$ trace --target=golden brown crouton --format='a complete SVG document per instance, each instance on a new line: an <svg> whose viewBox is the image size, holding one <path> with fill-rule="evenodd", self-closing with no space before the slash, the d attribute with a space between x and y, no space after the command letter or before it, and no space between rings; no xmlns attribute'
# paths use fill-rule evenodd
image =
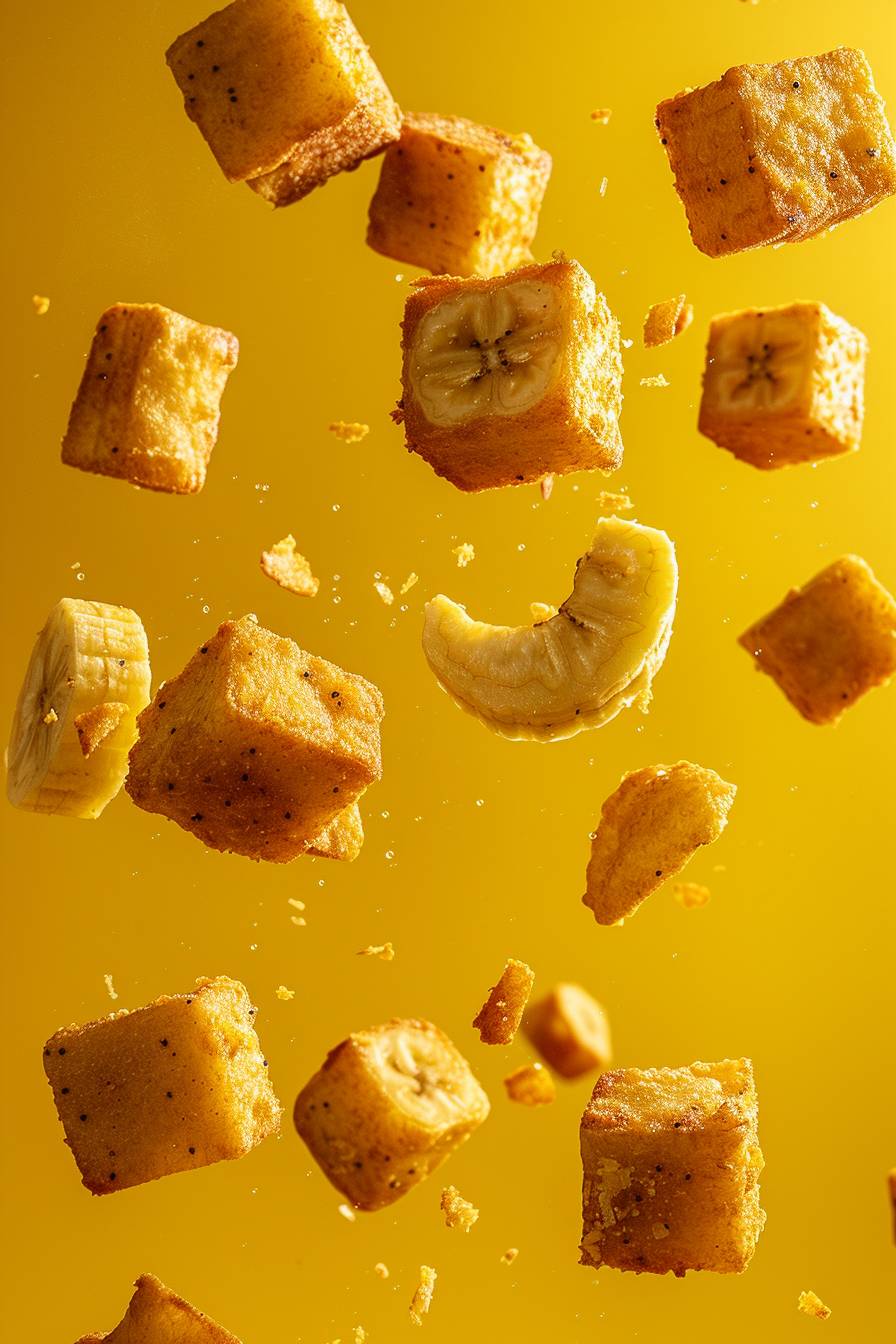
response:
<svg viewBox="0 0 896 1344"><path fill-rule="evenodd" d="M129 716L130 708L126 703L117 701L103 703L79 714L73 720L82 752L85 757L89 757L122 723Z"/></svg>
<svg viewBox="0 0 896 1344"><path fill-rule="evenodd" d="M78 1344L157 1344L241 1344L236 1337L166 1287L152 1275L144 1274L137 1279L134 1293L121 1323L109 1333L84 1335Z"/></svg>
<svg viewBox="0 0 896 1344"><path fill-rule="evenodd" d="M643 340L645 347L652 348L666 344L686 330L690 326L693 319L693 306L686 302L686 296L682 294L672 298L652 305L645 317L643 331Z"/></svg>
<svg viewBox="0 0 896 1344"><path fill-rule="evenodd" d="M829 1319L832 1313L831 1311L812 1290L800 1292L798 1300L798 1309L802 1312L818 1319L825 1320Z"/></svg>
<svg viewBox="0 0 896 1344"><path fill-rule="evenodd" d="M499 980L492 988L486 1000L472 1024L479 1031L481 1042L491 1045L506 1045L512 1042L519 1027L534 981L534 973L526 963L509 958Z"/></svg>
<svg viewBox="0 0 896 1344"><path fill-rule="evenodd" d="M556 1091L553 1079L544 1066L536 1062L520 1066L504 1078L504 1084L508 1097L511 1101L531 1107L549 1104L555 1100Z"/></svg>

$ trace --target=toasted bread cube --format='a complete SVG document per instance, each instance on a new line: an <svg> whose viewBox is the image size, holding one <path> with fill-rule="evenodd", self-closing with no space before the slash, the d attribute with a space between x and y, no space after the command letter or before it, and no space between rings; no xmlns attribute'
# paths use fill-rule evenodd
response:
<svg viewBox="0 0 896 1344"><path fill-rule="evenodd" d="M226 177L233 182L245 181L275 206L290 205L339 172L354 169L364 159L380 152L400 135L401 114L343 4L332 0L236 0L175 40L165 56L184 97L186 113L197 125Z"/></svg>
<svg viewBox="0 0 896 1344"><path fill-rule="evenodd" d="M383 711L381 694L372 684L300 649L294 642L262 628L251 615L224 623L176 677L164 683L138 719L138 739L132 749L126 788L138 806L167 817L214 849L275 862L288 862L308 849L333 847L332 833L319 845L319 834L381 774L379 726ZM345 845L352 848L353 819L347 819Z"/></svg>
<svg viewBox="0 0 896 1344"><path fill-rule="evenodd" d="M201 491L218 432L221 399L230 372L236 366L239 346L236 337L224 330L204 325L156 304L116 304L101 314L62 445L62 462L81 470L124 479L137 486L170 493L186 494Z"/></svg>
<svg viewBox="0 0 896 1344"><path fill-rule="evenodd" d="M525 267L492 279L445 277L418 281L406 305L403 326L403 398L395 417L404 422L407 446L462 491L474 491L541 480L545 475L595 469L610 473L620 465L623 449L617 421L621 406L622 361L618 323L580 263L560 258L546 264Z"/></svg>
<svg viewBox="0 0 896 1344"><path fill-rule="evenodd" d="M693 320L693 305L688 302L684 293L652 305L645 317L643 327L643 343L646 348L655 348L668 343L688 329Z"/></svg>
<svg viewBox="0 0 896 1344"><path fill-rule="evenodd" d="M697 1063L681 1069L624 1069L601 1075L581 1121L580 1137L583 1168L583 1233L580 1264L680 1276L691 1270L742 1272L750 1261L766 1217L759 1206L758 1178L764 1164L757 1133L757 1099L750 1060L744 1059L713 1064Z"/></svg>
<svg viewBox="0 0 896 1344"><path fill-rule="evenodd" d="M297 1096L294 1113L295 1127L330 1182L357 1208L370 1211L389 1206L432 1173L487 1118L489 1101L460 1052L438 1028L425 1021L394 1019L386 1024L353 1034L330 1051L323 1065Z"/></svg>
<svg viewBox="0 0 896 1344"><path fill-rule="evenodd" d="M236 1337L166 1287L154 1275L144 1274L137 1279L134 1293L121 1323L108 1334L92 1334L82 1337L78 1344L155 1344L241 1344Z"/></svg>
<svg viewBox="0 0 896 1344"><path fill-rule="evenodd" d="M836 723L842 713L871 689L886 684L896 672L896 602L861 557L847 555L828 566L800 589L792 589L777 608L751 626L738 641L754 657L757 668L770 675L801 715L813 724Z"/></svg>
<svg viewBox="0 0 896 1344"><path fill-rule="evenodd" d="M867 61L862 51L840 48L821 55L766 65L756 64L731 68L715 83L676 96L658 105L656 124L667 153L695 245L708 256L716 257L770 243L803 240L868 210L896 191L896 146Z"/></svg>
<svg viewBox="0 0 896 1344"><path fill-rule="evenodd" d="M358 803L353 803L336 815L314 838L307 851L309 856L328 858L348 862L354 861L360 853L364 838L363 824Z"/></svg>
<svg viewBox="0 0 896 1344"><path fill-rule="evenodd" d="M514 1070L503 1079L508 1098L514 1102L531 1107L549 1104L555 1100L556 1090L552 1076L542 1064L536 1062L523 1065Z"/></svg>
<svg viewBox="0 0 896 1344"><path fill-rule="evenodd" d="M701 433L742 460L762 470L809 462L859 449L864 409L864 382L867 341L862 333L819 303L799 302L769 309L748 309L715 317L710 326L698 427Z"/></svg>
<svg viewBox="0 0 896 1344"><path fill-rule="evenodd" d="M379 184L370 206L367 242L377 253L438 273L492 277L529 262L539 214L551 169L550 155L538 148L528 134L513 135L455 116L406 113L399 141L388 148L382 160Z"/></svg>
<svg viewBox="0 0 896 1344"><path fill-rule="evenodd" d="M573 1079L594 1071L607 1069L613 1058L609 1020L603 1007L582 987L574 983L560 982L547 995L530 1006L523 1019L523 1031L534 1047L554 1071L564 1078Z"/></svg>
<svg viewBox="0 0 896 1344"><path fill-rule="evenodd" d="M683 760L674 765L649 767L627 774L603 804L587 870L587 889L583 900L600 924L611 925L630 916L650 894L683 868L699 847L715 841L724 829L737 787L724 781L716 772Z"/></svg>
<svg viewBox="0 0 896 1344"><path fill-rule="evenodd" d="M183 1171L242 1156L279 1129L281 1113L254 1028L254 1010L243 985L226 977L198 980L196 989L186 994L162 997L134 1012L122 1011L84 1025L61 1028L44 1047L44 1065L64 1131L85 1185L93 1194L103 1195Z"/></svg>
<svg viewBox="0 0 896 1344"><path fill-rule="evenodd" d="M498 981L491 989L487 998L472 1024L479 1032L482 1043L492 1045L508 1045L513 1041L520 1024L534 981L534 974L527 964L515 959L509 959Z"/></svg>

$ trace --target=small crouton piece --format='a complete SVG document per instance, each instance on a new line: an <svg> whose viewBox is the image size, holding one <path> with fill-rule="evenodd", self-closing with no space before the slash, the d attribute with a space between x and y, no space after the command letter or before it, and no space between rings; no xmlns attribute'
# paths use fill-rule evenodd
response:
<svg viewBox="0 0 896 1344"><path fill-rule="evenodd" d="M363 846L364 836L363 824L358 803L353 803L340 812L318 832L310 843L306 852L311 857L319 857L346 862L353 862L359 855Z"/></svg>
<svg viewBox="0 0 896 1344"><path fill-rule="evenodd" d="M537 1062L520 1066L504 1078L504 1085L509 1099L514 1102L531 1107L549 1104L555 1100L556 1090L553 1079L544 1066Z"/></svg>
<svg viewBox="0 0 896 1344"><path fill-rule="evenodd" d="M381 775L379 724L383 713L382 696L372 684L300 649L294 642L262 628L251 615L224 623L178 675L163 684L138 720L139 738L132 749L126 787L133 801L144 810L164 815L214 849L273 862L287 862L310 849L326 854L341 841L334 833L320 834ZM355 847L352 836L359 819L351 813L345 819L349 853Z"/></svg>
<svg viewBox="0 0 896 1344"><path fill-rule="evenodd" d="M693 318L693 306L686 301L686 296L682 294L672 298L652 305L644 319L643 340L645 347L652 348L666 344L682 333L691 325Z"/></svg>
<svg viewBox="0 0 896 1344"><path fill-rule="evenodd" d="M840 48L815 57L734 67L709 86L684 92L658 105L655 124L667 153L695 246L707 255L716 257L771 243L800 241L868 210L896 191L896 146L867 61L862 51Z"/></svg>
<svg viewBox="0 0 896 1344"><path fill-rule="evenodd" d="M405 595L416 585L419 580L419 576L415 572L411 572L402 584L400 588L400 594Z"/></svg>
<svg viewBox="0 0 896 1344"><path fill-rule="evenodd" d="M612 515L630 512L634 509L634 505L628 494L619 492L605 491L599 491L597 498L598 515Z"/></svg>
<svg viewBox="0 0 896 1344"><path fill-rule="evenodd" d="M296 542L291 533L276 543L270 550L261 552L260 565L265 574L283 588L298 595L312 597L316 595L319 589L319 580L313 576L310 564L306 558L296 550Z"/></svg>
<svg viewBox="0 0 896 1344"><path fill-rule="evenodd" d="M383 1262L379 1262L374 1265L374 1271L378 1277L384 1280L388 1279L391 1276L388 1268Z"/></svg>
<svg viewBox="0 0 896 1344"><path fill-rule="evenodd" d="M814 724L836 723L843 712L870 690L888 683L896 671L896 600L878 581L865 561L856 556L846 556L829 565L800 589L792 589L778 607L753 625L738 639L741 646L752 655L759 670L768 673L802 716Z"/></svg>
<svg viewBox="0 0 896 1344"><path fill-rule="evenodd" d="M574 1079L587 1073L608 1068L612 1058L612 1050L609 1020L603 1007L581 986L567 982L559 982L547 995L530 1006L525 1013L522 1026L527 1038L552 1069L563 1078Z"/></svg>
<svg viewBox="0 0 896 1344"><path fill-rule="evenodd" d="M712 896L709 888L704 885L693 882L680 882L673 884L673 895L677 902L684 908L688 909L701 907L707 904Z"/></svg>
<svg viewBox="0 0 896 1344"><path fill-rule="evenodd" d="M452 552L456 558L458 567L467 567L475 558L475 549L472 543L466 542L454 547Z"/></svg>
<svg viewBox="0 0 896 1344"><path fill-rule="evenodd" d="M664 388L670 385L664 374L660 374L643 377L639 380L641 386L648 387Z"/></svg>
<svg viewBox="0 0 896 1344"><path fill-rule="evenodd" d="M590 908L599 924L611 925L631 915L651 893L682 869L698 848L717 839L725 826L737 789L711 770L683 761L671 766L652 766L627 774L602 806L599 824L593 836L584 904Z"/></svg>
<svg viewBox="0 0 896 1344"><path fill-rule="evenodd" d="M85 757L89 757L104 741L111 736L130 714L130 707L124 702L105 702L79 714L73 720L82 752Z"/></svg>
<svg viewBox="0 0 896 1344"><path fill-rule="evenodd" d="M503 1264L510 1265L515 1261L519 1254L519 1249L515 1247L510 1247L501 1255L501 1261Z"/></svg>
<svg viewBox="0 0 896 1344"><path fill-rule="evenodd" d="M81 1338L77 1344L155 1344L241 1344L237 1337L167 1288L154 1275L144 1274L136 1280L134 1292L122 1322L110 1332L103 1334L92 1333Z"/></svg>
<svg viewBox="0 0 896 1344"><path fill-rule="evenodd" d="M490 1045L508 1045L513 1041L520 1024L534 981L534 973L526 963L509 958L499 980L491 989L487 998L472 1024L479 1031L481 1042Z"/></svg>
<svg viewBox="0 0 896 1344"><path fill-rule="evenodd" d="M597 108L592 111L590 115L592 120L600 124L605 125L609 123L612 115L612 110L608 108Z"/></svg>
<svg viewBox="0 0 896 1344"><path fill-rule="evenodd" d="M84 1025L61 1028L44 1048L44 1066L66 1137L86 1187L94 1194L103 1195L183 1171L242 1156L279 1129L281 1113L255 1031L255 1013L243 984L224 977L200 980L190 993L163 997L136 1011L122 1011Z"/></svg>
<svg viewBox="0 0 896 1344"><path fill-rule="evenodd" d="M186 113L196 124L229 182L246 182L274 206L285 206L298 200L339 172L351 170L400 136L401 114L343 4L333 0L236 0L175 39L165 57L183 96Z"/></svg>
<svg viewBox="0 0 896 1344"><path fill-rule="evenodd" d="M112 975L107 973L103 977L106 989L109 996L113 1001L117 1000L119 996L114 987Z"/></svg>
<svg viewBox="0 0 896 1344"><path fill-rule="evenodd" d="M342 1217L349 1222L354 1224L357 1220L357 1216L355 1210L349 1205L345 1203L340 1203L337 1210Z"/></svg>
<svg viewBox="0 0 896 1344"><path fill-rule="evenodd" d="M710 328L698 425L699 432L755 468L766 470L818 461L859 449L864 415L864 384L867 341L863 334L820 303L800 302L774 308L743 310L714 317Z"/></svg>
<svg viewBox="0 0 896 1344"><path fill-rule="evenodd" d="M330 432L347 444L353 444L361 441L370 433L370 428L367 424L356 422L334 421L328 427Z"/></svg>
<svg viewBox="0 0 896 1344"><path fill-rule="evenodd" d="M437 1274L434 1268L422 1264L420 1268L419 1283L414 1293L410 1308L410 1314L412 1322L420 1327L423 1323L423 1318L430 1310Z"/></svg>
<svg viewBox="0 0 896 1344"><path fill-rule="evenodd" d="M467 1233L478 1220L480 1215L479 1211L473 1204L462 1197L456 1187L450 1186L443 1189L441 1196L440 1207L445 1217L446 1226L450 1229L460 1227Z"/></svg>
<svg viewBox="0 0 896 1344"><path fill-rule="evenodd" d="M551 169L551 159L527 134L513 135L455 116L409 113L404 116L400 140L388 148L383 158L379 183L369 209L368 245L383 255L439 274L492 277L531 260L531 246Z"/></svg>
<svg viewBox="0 0 896 1344"><path fill-rule="evenodd" d="M40 316L44 315L48 312L50 305L50 298L35 293L32 297L32 304L36 315Z"/></svg>
<svg viewBox="0 0 896 1344"><path fill-rule="evenodd" d="M420 1020L394 1019L382 1025L350 1035L329 1053L323 1065L297 1096L294 1112L295 1127L327 1178L355 1207L369 1212L391 1205L438 1168L454 1149L466 1140L488 1115L489 1101L464 1059L439 1028Z"/></svg>
<svg viewBox="0 0 896 1344"><path fill-rule="evenodd" d="M393 943L389 942L379 945L371 945L359 951L356 955L368 957L374 957L386 961L392 961L395 955Z"/></svg>
<svg viewBox="0 0 896 1344"><path fill-rule="evenodd" d="M156 304L117 304L105 311L99 321L62 445L62 463L84 471L124 479L134 485L167 493L190 494L201 490L218 433L221 400L227 380L238 360L238 339L225 330L201 324Z"/></svg>
<svg viewBox="0 0 896 1344"><path fill-rule="evenodd" d="M295 991L288 988L284 985L280 984L275 991L275 994L278 999L285 1002L290 1001L295 997Z"/></svg>
<svg viewBox="0 0 896 1344"><path fill-rule="evenodd" d="M55 710L51 707L43 716L41 721L46 726L50 726L58 721L58 716Z"/></svg>
<svg viewBox="0 0 896 1344"><path fill-rule="evenodd" d="M541 481L546 475L596 469L608 473L620 466L623 451L618 421L622 400L622 362L618 323L587 272L576 262L559 257L547 264L528 266L491 279L448 277L418 281L406 304L403 325L402 413L407 447L458 488L468 492Z"/></svg>
<svg viewBox="0 0 896 1344"><path fill-rule="evenodd" d="M373 585L374 589L384 605L391 606L394 602L394 593L388 584L381 580L374 580Z"/></svg>
<svg viewBox="0 0 896 1344"><path fill-rule="evenodd" d="M673 1069L625 1069L603 1074L597 1081L579 1127L583 1173L583 1232L580 1263L587 1266L682 1276L690 1269L739 1274L747 1267L766 1218L759 1204L759 1176L764 1164L757 1133L757 1099L750 1060L740 1059Z"/></svg>
<svg viewBox="0 0 896 1344"><path fill-rule="evenodd" d="M812 1290L800 1292L798 1300L798 1308L801 1312L821 1320L826 1320L830 1318L832 1312Z"/></svg>

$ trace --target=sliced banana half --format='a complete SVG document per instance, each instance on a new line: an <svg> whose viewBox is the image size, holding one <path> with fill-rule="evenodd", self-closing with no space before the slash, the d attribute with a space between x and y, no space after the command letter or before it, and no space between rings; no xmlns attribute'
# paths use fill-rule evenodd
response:
<svg viewBox="0 0 896 1344"><path fill-rule="evenodd" d="M463 708L501 736L517 740L559 740L607 722L632 703L648 704L653 677L663 662L671 634L677 594L677 566L673 543L664 532L614 517L600 519L591 549L578 561L572 594L551 618L524 627L497 626L473 620L460 605L441 594L426 604L423 638L424 655L442 687Z"/></svg>
<svg viewBox="0 0 896 1344"><path fill-rule="evenodd" d="M559 368L566 320L556 287L533 280L522 280L487 290L469 290L436 306L423 317L415 335L409 370L413 393L430 423L446 427L481 415L516 416L538 402L545 394Z"/></svg>
<svg viewBox="0 0 896 1344"><path fill-rule="evenodd" d="M136 716L150 701L150 674L147 638L139 617L127 608L74 599L62 599L52 611L35 644L15 711L7 753L7 794L12 805L31 811L95 820L120 789L126 776L128 752L136 737ZM84 751L85 726L102 721L113 725L105 733L93 732L90 751Z"/></svg>
<svg viewBox="0 0 896 1344"><path fill-rule="evenodd" d="M715 408L731 413L780 412L798 399L807 382L807 373L813 361L812 331L808 324L785 312L758 312L738 314L738 320L725 325L717 334L707 381Z"/></svg>
<svg viewBox="0 0 896 1344"><path fill-rule="evenodd" d="M397 1019L369 1035L365 1043L369 1061L374 1066L381 1086L395 1107L416 1123L435 1130L441 1130L459 1120L479 1122L488 1114L489 1101L463 1058L449 1040L430 1024L409 1019Z"/></svg>

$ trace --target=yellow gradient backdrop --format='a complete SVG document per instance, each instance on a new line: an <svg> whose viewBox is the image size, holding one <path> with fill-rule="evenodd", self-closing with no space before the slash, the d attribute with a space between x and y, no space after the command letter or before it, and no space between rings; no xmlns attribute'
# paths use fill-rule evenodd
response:
<svg viewBox="0 0 896 1344"><path fill-rule="evenodd" d="M5 552L1 712L8 721L35 632L63 594L133 605L149 630L155 684L175 672L222 618L252 611L268 626L378 683L385 695L384 780L365 798L366 847L354 866L307 860L269 868L214 852L120 796L96 824L0 811L10 876L4 925L5 1329L11 1337L61 1344L118 1322L136 1274L151 1270L250 1344L327 1344L364 1325L372 1344L406 1338L408 1305L421 1261L439 1270L428 1341L795 1341L822 1327L796 1313L798 1291L813 1287L833 1308L826 1341L883 1341L891 1324L894 1263L884 1178L896 1159L893 1062L893 756L896 686L869 696L835 729L808 726L735 644L744 626L834 557L854 550L894 589L894 202L812 243L710 261L694 250L651 119L656 101L740 62L771 61L848 44L867 49L881 91L896 105L895 8L884 0L661 0L493 4L355 0L352 11L398 99L409 109L452 111L532 136L555 156L536 254L562 248L586 264L634 343L626 355L625 466L611 481L585 475L558 481L548 504L534 487L464 497L406 452L388 413L398 393L398 323L411 270L371 253L363 239L376 162L275 215L248 189L227 184L185 113L162 54L170 39L208 13L207 0L34 2L9 8L2 29L6 209L2 215ZM508 954L530 961L542 992L558 977L581 981L609 1006L619 1065L672 1065L746 1053L756 1061L769 1224L744 1277L641 1278L579 1268L578 1122L590 1082L562 1086L555 1106L534 1112L507 1103L500 1079L528 1050L482 1048L469 1023ZM258 1028L286 1114L282 1134L245 1158L96 1200L81 1187L42 1075L41 1043L59 1025L139 1005L215 972L243 979L259 1007ZM648 718L629 711L604 729L552 746L507 743L462 714L436 686L419 651L422 603L442 590L493 621L525 620L530 600L561 601L594 527L598 490L629 489L641 521L667 529L677 543L682 587L675 633ZM469 1237L442 1226L439 1175L390 1210L349 1222L290 1125L293 1096L339 1038L395 1014L428 1016L453 1036L492 1095L492 1118L443 1171L483 1212ZM205 491L193 499L157 495L61 467L58 446L97 315L114 301L156 301L238 333L241 346ZM695 432L705 330L715 311L818 298L868 333L867 425L861 453L820 467L764 474L739 464ZM714 892L705 910L682 911L667 886L622 928L600 929L580 904L590 829L624 770L683 757L714 767L740 787L729 830L687 870ZM316 600L296 599L261 576L259 550L291 530L323 581ZM697 308L695 326L671 347L645 353L639 327L648 304L685 289ZM370 437L347 447L326 432L334 418L369 422ZM371 586L379 573L397 588L411 570L421 581L387 608ZM355 957L357 949L390 938L394 963ZM476 562L458 570L451 547L473 542ZM307 927L293 926L288 897L307 902ZM33 315L32 292L52 298L47 317ZM589 119L597 105L614 109L608 127ZM640 378L663 372L668 388L640 387Z"/></svg>

